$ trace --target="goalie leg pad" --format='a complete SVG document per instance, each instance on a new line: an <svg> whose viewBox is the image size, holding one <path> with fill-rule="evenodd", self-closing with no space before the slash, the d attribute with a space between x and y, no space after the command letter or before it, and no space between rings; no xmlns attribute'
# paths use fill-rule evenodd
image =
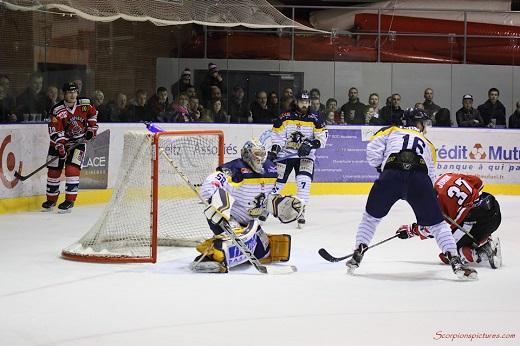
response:
<svg viewBox="0 0 520 346"><path fill-rule="evenodd" d="M278 261L283 262L287 262L290 258L291 244L291 236L287 234L268 234L270 253L268 256L261 259L261 262L265 264Z"/></svg>
<svg viewBox="0 0 520 346"><path fill-rule="evenodd" d="M271 214L279 219L283 223L289 223L295 221L302 214L304 205L302 201L298 197L292 196L283 196L276 194L270 194L267 198L266 204L266 208Z"/></svg>

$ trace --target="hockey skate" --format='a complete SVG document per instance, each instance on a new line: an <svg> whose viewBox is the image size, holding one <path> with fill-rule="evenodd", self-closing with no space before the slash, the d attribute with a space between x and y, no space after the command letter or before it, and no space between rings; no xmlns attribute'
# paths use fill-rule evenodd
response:
<svg viewBox="0 0 520 346"><path fill-rule="evenodd" d="M42 205L42 212L48 212L52 211L55 206L56 206L56 202L47 200Z"/></svg>
<svg viewBox="0 0 520 346"><path fill-rule="evenodd" d="M70 213L74 205L74 202L65 200L65 201L58 205L58 212L61 213Z"/></svg>
<svg viewBox="0 0 520 346"><path fill-rule="evenodd" d="M305 207L303 207L303 210L300 216L298 217L297 222L297 226L299 229L303 229L303 226L304 228L306 222L305 217Z"/></svg>
<svg viewBox="0 0 520 346"><path fill-rule="evenodd" d="M346 262L346 266L348 267L347 272L349 274L353 274L355 270L359 267L360 262L361 262L365 252L367 251L368 247L367 245L362 243L358 247L354 252L351 258Z"/></svg>
<svg viewBox="0 0 520 346"><path fill-rule="evenodd" d="M464 264L459 256L452 256L450 252L449 251L445 254L448 259L454 273L460 279L473 279L473 280L478 278L478 275L476 271L465 264Z"/></svg>
<svg viewBox="0 0 520 346"><path fill-rule="evenodd" d="M500 241L499 238L493 239L489 238L487 242L483 245L477 248L477 254L478 258L477 262L480 262L484 256L488 259L491 268L496 269L502 266L502 261Z"/></svg>

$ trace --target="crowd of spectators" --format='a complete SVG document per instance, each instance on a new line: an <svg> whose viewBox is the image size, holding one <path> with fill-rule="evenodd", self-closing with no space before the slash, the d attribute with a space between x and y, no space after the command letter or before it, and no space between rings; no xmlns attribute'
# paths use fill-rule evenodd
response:
<svg viewBox="0 0 520 346"><path fill-rule="evenodd" d="M240 85L234 85L228 93L224 79L216 64L209 63L206 75L197 88L192 81L192 71L186 67L177 81L169 87L173 100L169 99L168 88L161 86L150 96L146 90L140 89L130 97L122 93L117 94L114 99L107 102L103 91L96 89L92 95L88 95L98 111L98 122L141 122L146 121L183 123L188 122L243 123L255 123L270 124L283 112L290 110L294 101L294 90L290 87L284 88L280 95L275 91L257 90L253 102L248 103L245 88ZM310 110L319 115L327 125L399 125L404 110L401 106L401 94L395 93L386 98L384 104L380 104L380 96L376 93L370 93L366 104L361 101L359 90L355 87L350 87L346 93L348 101L340 106L336 98L327 98L324 104L319 88L310 89ZM0 123L45 121L52 106L62 99L63 95L60 89L52 85L43 90L43 74L36 72L30 76L27 87L15 98L10 91L10 78L6 75L0 75ZM456 127L475 127L502 128L506 127L506 109L499 99L500 93L496 87L488 90L488 99L475 109L473 105L474 100L472 95L466 93L462 98L462 107L455 112ZM427 87L424 91L424 100L415 103L415 107L423 108L429 116L433 126L454 127L449 109L434 102L434 90ZM520 128L520 100L516 105L516 109L509 117L509 128ZM86 97L81 92L83 84L81 78L74 78L82 97Z"/></svg>

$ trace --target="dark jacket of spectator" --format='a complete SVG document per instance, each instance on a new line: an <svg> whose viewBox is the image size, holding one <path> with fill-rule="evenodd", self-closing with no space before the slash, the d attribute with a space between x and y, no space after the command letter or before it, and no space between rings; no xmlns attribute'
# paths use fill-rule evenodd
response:
<svg viewBox="0 0 520 346"><path fill-rule="evenodd" d="M147 105L141 106L143 105L130 105L127 120L129 122L134 122L151 121L153 120L149 109Z"/></svg>
<svg viewBox="0 0 520 346"><path fill-rule="evenodd" d="M496 119L496 125L500 125L505 126L506 124L506 117L505 119L506 110L503 104L498 100L497 100L495 104L491 103L488 99L485 103L478 106L478 110L483 120L485 126L489 125L492 119Z"/></svg>
<svg viewBox="0 0 520 346"><path fill-rule="evenodd" d="M110 122L111 120L111 107L107 104L103 104L95 106L97 111L98 111L98 115L97 118L98 122Z"/></svg>
<svg viewBox="0 0 520 346"><path fill-rule="evenodd" d="M251 110L253 117L253 122L256 123L272 124L274 119L277 115L272 114L270 109L268 108L265 109L256 101L251 104Z"/></svg>
<svg viewBox="0 0 520 346"><path fill-rule="evenodd" d="M435 120L435 126L442 127L450 127L452 126L451 117L450 111L446 108L440 108L436 113L434 118Z"/></svg>
<svg viewBox="0 0 520 346"><path fill-rule="evenodd" d="M170 111L169 107L168 97L164 103L160 103L157 94L153 94L148 101L148 107L151 117L153 121L164 122L174 122L173 116L173 112Z"/></svg>
<svg viewBox="0 0 520 346"><path fill-rule="evenodd" d="M403 115L404 111L399 105L397 108L392 107L392 105L388 106L385 106L381 109L379 115L379 119L378 117L380 123L376 125L395 125L399 126L403 124L402 123L401 119ZM377 118L373 118L371 119L375 119Z"/></svg>
<svg viewBox="0 0 520 346"><path fill-rule="evenodd" d="M226 87L224 81L224 80L219 81L218 79L209 74L208 73L200 86L201 96L202 100L202 104L209 104L211 100L211 86L216 86L220 89L223 99L226 92Z"/></svg>
<svg viewBox="0 0 520 346"><path fill-rule="evenodd" d="M344 113L345 120L347 124L365 124L365 117L366 105L360 102L353 102L349 101L342 106L340 112Z"/></svg>
<svg viewBox="0 0 520 346"><path fill-rule="evenodd" d="M231 117L231 123L248 123L248 119L250 110L247 104L243 98L241 101L235 98L231 98L228 108L228 112Z"/></svg>
<svg viewBox="0 0 520 346"><path fill-rule="evenodd" d="M8 95L3 95L1 91L0 94L0 123L9 123L13 122L20 121L20 118L15 115L15 102L14 98Z"/></svg>
<svg viewBox="0 0 520 346"><path fill-rule="evenodd" d="M484 122L478 110L474 108L469 108L469 109L462 107L456 113L456 117L457 123L459 127L484 127Z"/></svg>
<svg viewBox="0 0 520 346"><path fill-rule="evenodd" d="M424 110L432 120L435 119L434 115L442 108L433 102L433 101L426 100L421 104L423 104Z"/></svg>
<svg viewBox="0 0 520 346"><path fill-rule="evenodd" d="M45 114L46 101L46 97L45 93L41 91L35 95L31 88L27 88L17 97L16 102L17 108L16 112L19 117L23 120L23 114Z"/></svg>
<svg viewBox="0 0 520 346"><path fill-rule="evenodd" d="M509 128L520 128L520 111L518 108L515 112L510 115L509 120Z"/></svg>

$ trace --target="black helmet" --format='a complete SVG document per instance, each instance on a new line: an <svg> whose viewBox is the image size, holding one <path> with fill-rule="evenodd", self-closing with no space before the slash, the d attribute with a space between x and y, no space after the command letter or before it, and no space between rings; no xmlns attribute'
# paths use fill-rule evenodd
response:
<svg viewBox="0 0 520 346"><path fill-rule="evenodd" d="M309 94L307 90L303 90L296 95L296 100L309 100L310 98Z"/></svg>
<svg viewBox="0 0 520 346"><path fill-rule="evenodd" d="M401 116L402 125L407 126L415 126L417 121L421 121L421 122L429 119L429 117L425 111L419 108L409 108L404 111L402 118Z"/></svg>
<svg viewBox="0 0 520 346"><path fill-rule="evenodd" d="M62 90L63 92L72 91L78 91L78 89L77 85L73 82L67 82L62 86Z"/></svg>

